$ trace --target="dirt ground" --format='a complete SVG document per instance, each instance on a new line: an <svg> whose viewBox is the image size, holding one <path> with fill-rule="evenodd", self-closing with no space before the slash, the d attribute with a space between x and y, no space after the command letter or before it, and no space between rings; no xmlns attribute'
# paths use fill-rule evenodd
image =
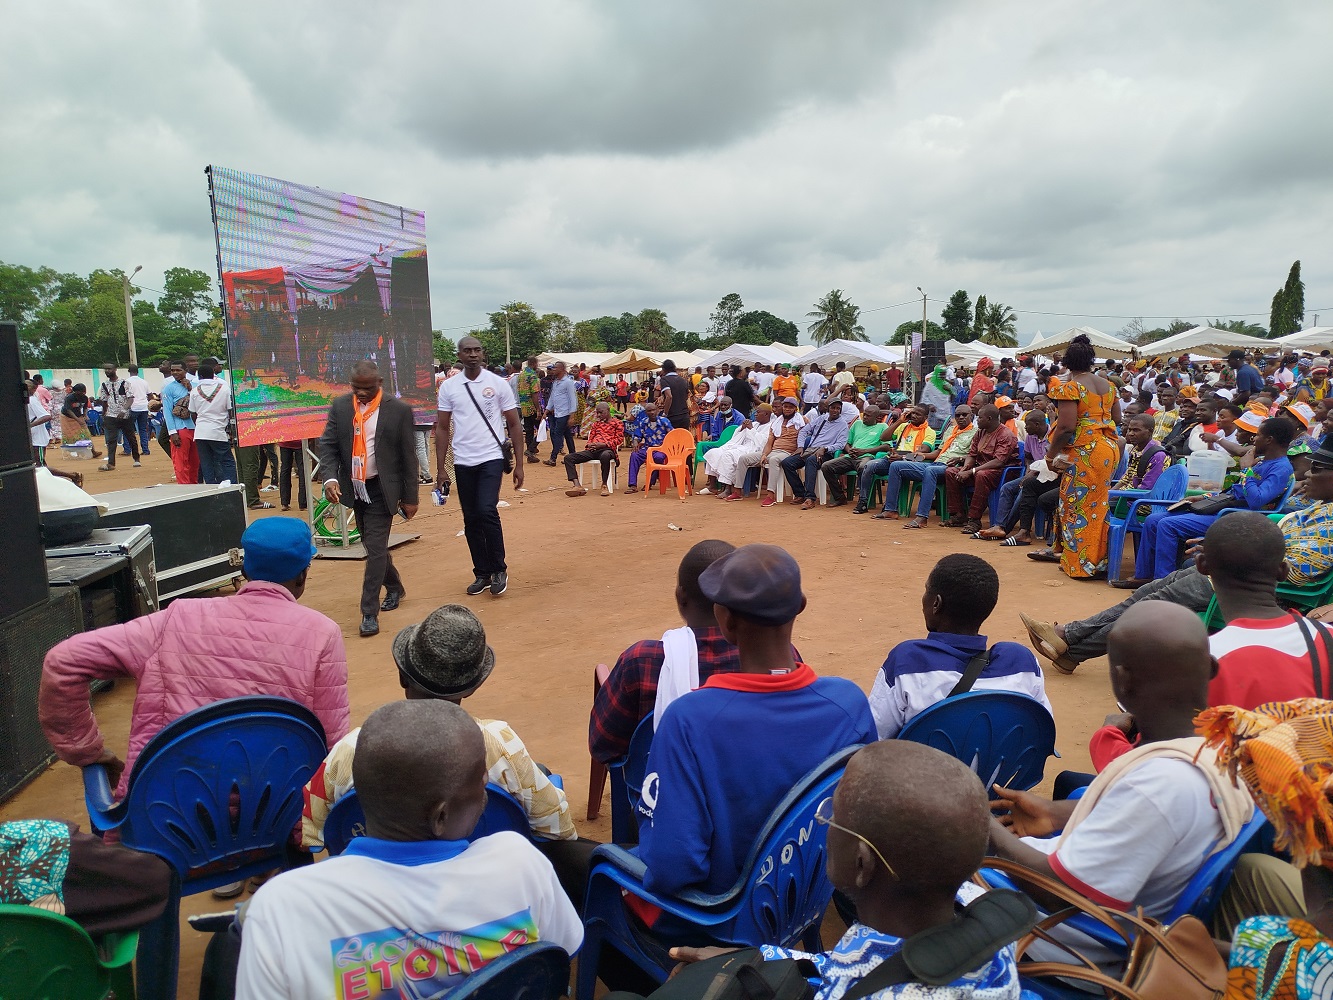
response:
<svg viewBox="0 0 1333 1000"><path fill-rule="evenodd" d="M566 498L563 468L527 465L527 493L515 493L507 480L502 496L510 582L503 598L465 596L471 567L456 499L443 508L432 507L425 489L419 515L408 527L422 537L393 551L408 591L399 610L381 615L381 635L365 640L357 635L361 562L316 560L303 601L339 622L346 640L353 725L401 692L389 648L394 633L444 603L464 603L477 612L497 653L497 667L485 686L464 705L474 716L508 720L537 759L562 776L581 835L609 839L609 801L596 822L585 820L589 761L586 738L593 669L598 662L612 664L625 646L678 625L672 592L679 559L691 545L710 536L739 544L762 542L784 545L801 563L808 608L795 624L794 642L818 673L850 678L867 690L887 652L899 641L924 635L919 602L925 577L937 559L956 550L976 553L995 564L1002 581L1001 601L985 627L989 639L1027 642L1018 611L1062 622L1103 609L1123 596L1102 583L1067 580L1055 567L1025 559L1026 549L1002 549L936 526L918 532L850 513L850 507L801 511L786 505L761 510L755 500L727 504L711 497L647 494ZM1059 769L1090 770L1087 739L1114 706L1103 660L1094 660L1069 677L1048 669L1047 691L1056 713L1060 759L1048 762L1044 790ZM87 825L79 772L59 762L0 808L0 820L54 816ZM52 465L85 474L86 488L95 493L172 481L169 461L155 448L139 470L124 461L114 473L97 473L95 461L67 461L52 452ZM182 902L181 996L195 995L205 939L185 925L184 916L231 908L203 893ZM109 746L123 754L134 688L123 681L93 702ZM277 492L262 494L277 506Z"/></svg>

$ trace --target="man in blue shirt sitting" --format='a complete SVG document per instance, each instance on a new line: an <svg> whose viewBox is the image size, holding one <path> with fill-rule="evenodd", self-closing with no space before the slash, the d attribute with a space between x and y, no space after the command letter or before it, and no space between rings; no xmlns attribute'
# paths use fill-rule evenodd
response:
<svg viewBox="0 0 1333 1000"><path fill-rule="evenodd" d="M1291 481L1294 471L1286 453L1296 433L1296 426L1284 416L1264 420L1254 438L1254 465L1245 471L1244 478L1222 494L1234 498L1234 506L1256 511L1275 508ZM1113 581L1111 585L1119 589L1134 589L1171 574L1178 568L1179 548L1187 539L1202 537L1219 514L1174 513L1168 508L1153 513L1145 520L1137 552L1134 578Z"/></svg>
<svg viewBox="0 0 1333 1000"><path fill-rule="evenodd" d="M739 672L714 673L700 688L673 701L659 720L649 757L640 806L640 856L646 866L644 885L656 893L673 894L688 888L716 894L733 886L768 816L794 786L826 759L846 747L875 741L874 721L864 693L848 679L817 677L809 666L795 659L791 642L794 620L806 607L797 562L783 548L751 543L720 557L699 576L699 588L713 602L718 625L726 639L738 647ZM649 925L656 922L656 910L634 897L626 897L631 909Z"/></svg>
<svg viewBox="0 0 1333 1000"><path fill-rule="evenodd" d="M880 739L893 739L914 716L948 697L977 655L988 657L970 690L1006 690L1032 697L1052 711L1044 689L1044 676L1032 651L1019 643L999 642L988 648L986 637L978 633L998 602L999 576L989 563L974 555L958 553L946 556L937 563L927 579L922 600L922 611L928 632L927 638L901 641L889 653L872 686L869 701Z"/></svg>
<svg viewBox="0 0 1333 1000"><path fill-rule="evenodd" d="M849 417L841 400L835 399L827 403L827 412L808 420L798 436L798 452L781 461L781 465L793 494L793 502L801 502L802 509L811 509L816 506L816 487L820 468L825 461L832 460L847 444L852 419L860 414L854 409ZM804 484L799 472L804 467Z"/></svg>
<svg viewBox="0 0 1333 1000"><path fill-rule="evenodd" d="M632 494L638 491L637 480L639 471L647 460L648 448L658 448L675 427L668 418L660 415L657 402L648 401L627 429L636 443L630 457L628 472L628 485L623 493ZM666 462L666 454L660 451L655 451L655 461ZM647 486L652 486L651 477Z"/></svg>

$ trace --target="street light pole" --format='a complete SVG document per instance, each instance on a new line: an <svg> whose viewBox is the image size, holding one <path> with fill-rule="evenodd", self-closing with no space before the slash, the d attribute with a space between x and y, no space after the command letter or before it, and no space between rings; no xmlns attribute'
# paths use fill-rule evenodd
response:
<svg viewBox="0 0 1333 1000"><path fill-rule="evenodd" d="M133 325L131 301L131 280L143 267L139 264L129 276L122 275L124 301L127 329L129 356L129 365L137 367L137 353Z"/></svg>
<svg viewBox="0 0 1333 1000"><path fill-rule="evenodd" d="M506 353L506 366L510 365L512 361L511 354L509 315L508 310L505 310Z"/></svg>

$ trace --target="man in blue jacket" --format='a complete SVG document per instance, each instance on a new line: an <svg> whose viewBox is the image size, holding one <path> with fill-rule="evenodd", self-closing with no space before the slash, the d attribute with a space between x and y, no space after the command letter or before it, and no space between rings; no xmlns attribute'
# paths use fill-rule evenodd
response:
<svg viewBox="0 0 1333 1000"><path fill-rule="evenodd" d="M793 621L805 608L798 563L782 547L751 543L720 557L699 576L699 587L713 603L719 628L739 650L739 672L713 674L700 688L675 700L661 716L652 746L640 806L640 856L646 865L645 886L656 893L673 894L687 888L715 894L733 886L769 814L796 784L830 756L847 747L876 741L875 725L865 694L848 679L817 677L809 665L796 661L791 644ZM626 900L640 918L653 925L657 913L632 896Z"/></svg>

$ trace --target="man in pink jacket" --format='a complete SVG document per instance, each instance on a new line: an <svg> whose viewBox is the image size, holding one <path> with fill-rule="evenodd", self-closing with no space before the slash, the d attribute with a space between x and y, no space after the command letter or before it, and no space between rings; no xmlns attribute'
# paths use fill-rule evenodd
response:
<svg viewBox="0 0 1333 1000"><path fill-rule="evenodd" d="M45 734L60 759L74 765L106 764L118 799L126 793L128 774L146 743L163 727L191 710L228 698L250 695L280 696L305 705L320 718L329 746L346 735L350 726L345 649L340 629L329 617L298 604L315 550L306 521L272 516L255 522L243 534L245 585L232 597L175 600L167 609L126 623L79 634L55 646L45 657L39 695L39 718ZM91 681L129 677L138 683L125 762L105 745L89 704Z"/></svg>

